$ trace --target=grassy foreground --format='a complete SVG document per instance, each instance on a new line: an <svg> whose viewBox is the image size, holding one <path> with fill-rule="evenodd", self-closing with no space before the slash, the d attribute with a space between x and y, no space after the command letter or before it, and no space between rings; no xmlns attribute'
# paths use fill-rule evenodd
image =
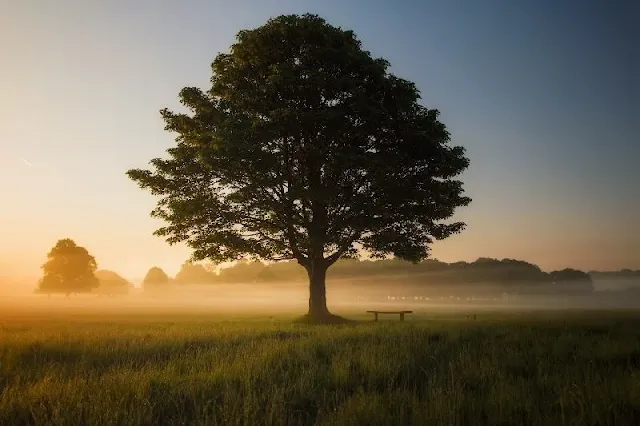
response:
<svg viewBox="0 0 640 426"><path fill-rule="evenodd" d="M267 425L273 424L372 425L543 424L547 425L640 424L640 315L615 313L529 314L523 315L482 313L473 321L462 315L416 315L404 323L386 321L353 325L317 326L292 323L289 319L253 319L225 321L219 318L180 317L74 318L14 320L0 318L0 425L158 424Z"/></svg>

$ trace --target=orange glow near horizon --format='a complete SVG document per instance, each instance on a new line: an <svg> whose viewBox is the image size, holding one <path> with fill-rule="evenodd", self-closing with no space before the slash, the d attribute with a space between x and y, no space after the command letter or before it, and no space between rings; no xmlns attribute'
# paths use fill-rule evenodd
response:
<svg viewBox="0 0 640 426"><path fill-rule="evenodd" d="M5 60L0 71L0 276L37 277L48 252L58 239L71 238L94 254L100 268L112 270L131 279L142 277L155 264L172 276L191 253L183 246L170 246L151 233L162 224L148 216L157 201L125 176L126 169L145 166L174 143L172 135L164 131L159 108L180 109L176 94L185 86L208 87L213 56L229 49L238 30L259 25L279 13L305 13L310 6L257 5L248 12L244 6L202 2L187 11L180 5L127 2L125 6L109 2L68 2L62 3L25 1L7 2L0 17L0 46ZM366 11L344 11L319 4L310 8L335 24L354 29L367 49L397 65L392 71L417 83L430 107L438 108L455 144L466 146L472 166L463 177L467 193L474 201L457 216L468 224L466 231L433 246L432 257L449 262L485 257L522 259L548 270L570 267L583 270L640 269L640 207L637 196L637 145L625 117L632 115L609 108L590 110L598 105L616 105L607 95L626 92L618 86L595 90L590 70L615 62L608 59L586 64L590 57L557 53L554 45L535 51L536 36L528 40L527 61L547 60L543 73L520 68L512 59L523 47L511 45L509 38L487 34L489 26L440 24L412 26L389 31L394 43L382 40ZM425 54L420 37L450 41L447 49L432 48ZM607 67L598 83L625 81ZM189 24L175 27L175 16L189 15ZM578 68L583 79L568 78Z"/></svg>

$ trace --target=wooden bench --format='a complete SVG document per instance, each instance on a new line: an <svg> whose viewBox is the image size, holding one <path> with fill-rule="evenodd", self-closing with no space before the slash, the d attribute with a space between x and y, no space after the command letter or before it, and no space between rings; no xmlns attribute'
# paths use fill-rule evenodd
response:
<svg viewBox="0 0 640 426"><path fill-rule="evenodd" d="M378 315L381 314L399 314L400 316L400 321L404 321L404 318L405 314L409 314L414 312L412 311L407 310L399 311L378 311L370 310L366 312L369 313L373 313L375 317L374 321L378 321Z"/></svg>

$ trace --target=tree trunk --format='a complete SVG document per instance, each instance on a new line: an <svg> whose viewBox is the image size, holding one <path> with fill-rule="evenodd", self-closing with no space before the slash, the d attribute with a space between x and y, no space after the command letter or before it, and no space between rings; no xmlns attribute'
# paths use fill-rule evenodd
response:
<svg viewBox="0 0 640 426"><path fill-rule="evenodd" d="M313 262L307 269L309 280L310 297L309 298L309 316L314 319L321 320L329 318L331 315L328 310L326 302L326 275L327 267L319 262Z"/></svg>

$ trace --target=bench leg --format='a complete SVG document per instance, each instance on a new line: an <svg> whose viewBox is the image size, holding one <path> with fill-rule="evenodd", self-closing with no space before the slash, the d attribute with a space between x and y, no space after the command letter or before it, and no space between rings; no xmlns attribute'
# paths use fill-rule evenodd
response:
<svg viewBox="0 0 640 426"><path fill-rule="evenodd" d="M403 322L404 320L404 313L400 313L400 321Z"/></svg>
<svg viewBox="0 0 640 426"><path fill-rule="evenodd" d="M377 322L378 320L378 313L374 313L375 318L374 321Z"/></svg>

